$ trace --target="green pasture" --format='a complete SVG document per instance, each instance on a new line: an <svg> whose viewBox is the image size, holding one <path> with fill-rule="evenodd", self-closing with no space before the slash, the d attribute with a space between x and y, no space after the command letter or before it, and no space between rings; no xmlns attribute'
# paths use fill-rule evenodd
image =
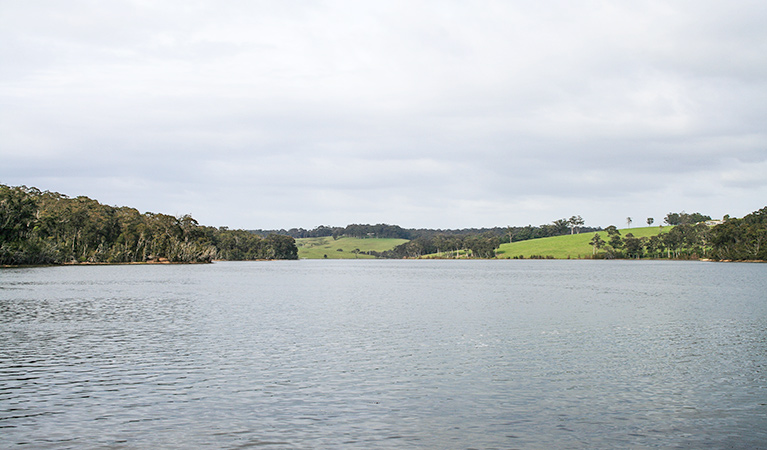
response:
<svg viewBox="0 0 767 450"><path fill-rule="evenodd" d="M392 249L396 246L409 241L405 239L385 238L364 238L342 237L335 240L331 237L321 237L317 238L304 238L296 239L299 259L336 259L375 258L365 253L369 251L381 252ZM355 253L354 250L359 250L359 253Z"/></svg>
<svg viewBox="0 0 767 450"><path fill-rule="evenodd" d="M572 235L567 235L535 239L511 243L502 244L496 253L497 258L504 259L522 256L527 259L534 255L559 259L568 259L591 258L593 247L589 244L595 233L591 232ZM631 232L635 237L648 237L668 231L671 227L659 227L645 227L620 229L621 236L624 237ZM605 241L609 240L606 232L602 231L598 235Z"/></svg>

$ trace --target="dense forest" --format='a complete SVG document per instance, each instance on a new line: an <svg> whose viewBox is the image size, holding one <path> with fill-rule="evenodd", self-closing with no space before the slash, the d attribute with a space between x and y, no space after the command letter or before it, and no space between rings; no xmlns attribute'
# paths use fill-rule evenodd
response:
<svg viewBox="0 0 767 450"><path fill-rule="evenodd" d="M108 263L151 262L209 262L214 259L235 260L280 259L297 259L297 248L292 237L274 234L261 236L242 230L201 226L189 215L178 217L150 212L142 214L134 208L109 206L84 196L71 198L63 194L24 187L12 187L0 184L0 265L58 264L75 262Z"/></svg>
<svg viewBox="0 0 767 450"><path fill-rule="evenodd" d="M711 257L718 260L756 260L767 261L767 206L740 219L725 216L725 220L711 229L711 243L713 248Z"/></svg>

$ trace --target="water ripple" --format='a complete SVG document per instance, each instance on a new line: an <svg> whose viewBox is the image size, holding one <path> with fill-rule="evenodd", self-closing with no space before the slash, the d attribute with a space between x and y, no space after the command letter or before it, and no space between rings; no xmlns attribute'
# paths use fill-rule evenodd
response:
<svg viewBox="0 0 767 450"><path fill-rule="evenodd" d="M0 271L0 427L5 446L36 448L518 448L755 448L767 441L767 374L767 309L765 265L615 264L552 261L462 262L369 261L364 263L304 261L284 264L246 263L159 267L77 267Z"/></svg>

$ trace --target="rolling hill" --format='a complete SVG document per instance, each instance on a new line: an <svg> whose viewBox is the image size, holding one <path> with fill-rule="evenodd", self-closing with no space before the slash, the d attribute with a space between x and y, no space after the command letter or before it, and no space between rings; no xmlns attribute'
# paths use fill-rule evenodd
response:
<svg viewBox="0 0 767 450"><path fill-rule="evenodd" d="M593 237L595 233L582 233L584 234L566 235L535 239L510 243L502 244L496 253L498 259L505 259L519 257L529 258L534 255L546 258L565 259L591 258L593 249L589 243ZM645 227L620 229L621 236L625 237L627 233L631 233L636 237L648 237L668 231L671 227ZM608 241L607 232L601 231L599 234L603 240Z"/></svg>
<svg viewBox="0 0 767 450"><path fill-rule="evenodd" d="M304 238L296 239L299 259L353 259L374 258L374 256L365 253L369 251L382 252L409 241L406 239L384 238L365 238L343 237L334 240L332 237L318 237L316 238ZM359 253L355 252L357 249Z"/></svg>

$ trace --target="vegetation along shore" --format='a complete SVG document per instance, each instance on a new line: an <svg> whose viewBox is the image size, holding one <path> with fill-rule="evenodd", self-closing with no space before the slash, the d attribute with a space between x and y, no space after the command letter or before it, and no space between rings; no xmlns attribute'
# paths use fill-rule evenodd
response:
<svg viewBox="0 0 767 450"><path fill-rule="evenodd" d="M545 259L637 259L645 258L702 259L721 261L767 261L767 206L741 218L725 217L717 222L700 213L668 213L663 225L653 226L654 218L645 219L648 226L631 228L631 218L627 218L628 228L606 227L587 227L580 216L558 219L549 224L465 229L409 229L387 224L352 224L345 227L320 226L311 230L299 228L275 230L233 230L200 225L189 214L180 217L148 212L143 214L134 208L109 206L84 196L72 198L62 194L21 186L13 187L0 184L0 266L64 264L203 263L220 260L420 258Z"/></svg>
<svg viewBox="0 0 767 450"><path fill-rule="evenodd" d="M260 236L244 230L232 230L199 225L190 215L179 217L149 212L142 214L134 208L109 206L84 196L74 198L58 193L29 188L0 185L0 265L36 265L78 263L189 263L209 262L215 259L238 260L281 259L297 259L297 249L293 237L275 234Z"/></svg>

